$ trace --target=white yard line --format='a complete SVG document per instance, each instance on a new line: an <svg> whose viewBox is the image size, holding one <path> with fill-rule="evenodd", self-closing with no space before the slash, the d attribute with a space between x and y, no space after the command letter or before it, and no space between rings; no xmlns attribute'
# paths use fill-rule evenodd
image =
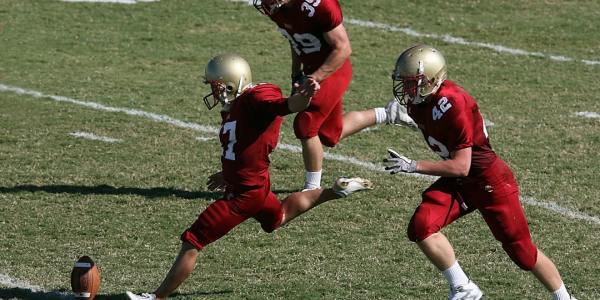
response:
<svg viewBox="0 0 600 300"><path fill-rule="evenodd" d="M588 65L600 65L600 61L596 60L577 59L561 55L548 54L541 52L530 51L493 44L485 42L469 41L459 37L455 37L448 34L423 33L415 30L409 27L398 27L393 25L382 23L358 19L346 16L344 19L345 23L368 28L372 28L390 32L398 32L403 34L420 38L427 38L439 40L452 44L456 44L468 46L489 49L501 53L507 53L512 55L540 57L559 62L567 62L576 61ZM241 2L252 6L252 0L227 0L231 2Z"/></svg>
<svg viewBox="0 0 600 300"><path fill-rule="evenodd" d="M170 124L178 127L206 133L217 134L219 128L180 120L164 115L134 109L114 107L107 106L99 103L74 99L62 96L48 95L36 91L8 85L0 84L0 92L10 92L22 95L26 95L38 98L47 98L55 101L75 104L98 110L110 112L118 112L130 115L143 117L158 122ZM583 213L573 209L564 207L552 201L543 201L527 196L522 196L521 201L527 204L540 207L571 219L581 220L589 222L596 225L600 225L600 218ZM383 168L383 166L369 162L363 161L356 158L338 154L334 154L326 152L325 159L339 161L354 165L369 170L378 172L387 173ZM285 150L297 153L301 153L301 147L295 145L280 143L279 149ZM437 177L418 174L411 174L409 175L431 181Z"/></svg>
<svg viewBox="0 0 600 300"><path fill-rule="evenodd" d="M202 142L208 142L206 141L216 140L216 137L212 137L198 136L200 137L196 137L195 139Z"/></svg>
<svg viewBox="0 0 600 300"><path fill-rule="evenodd" d="M115 143L123 141L121 139L117 139L104 136L100 136L93 133L83 132L73 132L69 134L75 137L87 139L91 140L95 140L110 143Z"/></svg>
<svg viewBox="0 0 600 300"><path fill-rule="evenodd" d="M600 114L595 112L583 111L585 112L576 112L575 115L578 116L588 118L593 118L597 119L600 118Z"/></svg>

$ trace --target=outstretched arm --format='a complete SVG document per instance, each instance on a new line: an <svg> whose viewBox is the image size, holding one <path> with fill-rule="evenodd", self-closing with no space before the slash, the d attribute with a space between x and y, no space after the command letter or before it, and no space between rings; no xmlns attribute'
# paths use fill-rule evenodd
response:
<svg viewBox="0 0 600 300"><path fill-rule="evenodd" d="M384 160L387 164L386 169L392 174L398 173L400 172L411 173L415 172L423 174L446 177L462 177L467 176L470 170L472 152L472 148L468 147L451 152L450 159L439 161L427 161L423 160L419 161L412 160L395 152L394 150L388 149L389 157Z"/></svg>
<svg viewBox="0 0 600 300"><path fill-rule="evenodd" d="M323 64L313 73L307 76L314 78L316 81L321 82L342 66L342 65L352 52L350 42L344 26L341 24L328 32L324 33L324 40L332 47L332 51L328 56Z"/></svg>
<svg viewBox="0 0 600 300"><path fill-rule="evenodd" d="M463 177L467 176L470 170L472 152L472 148L468 147L451 152L451 158L447 160L435 161L417 161L417 168L416 172L430 175L448 177Z"/></svg>
<svg viewBox="0 0 600 300"><path fill-rule="evenodd" d="M301 74L302 74L301 65L300 59L298 55L295 51L292 46L290 46L291 52L291 58L292 62L291 67L291 77L294 78Z"/></svg>

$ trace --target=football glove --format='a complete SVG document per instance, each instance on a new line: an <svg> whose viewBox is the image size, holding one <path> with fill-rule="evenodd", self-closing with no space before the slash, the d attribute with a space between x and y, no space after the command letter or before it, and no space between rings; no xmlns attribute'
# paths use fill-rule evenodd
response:
<svg viewBox="0 0 600 300"><path fill-rule="evenodd" d="M305 82L308 77L302 72L299 73L295 75L292 75L291 80L292 78L291 89L291 94L289 95L294 95L297 91L298 87L299 87Z"/></svg>
<svg viewBox="0 0 600 300"><path fill-rule="evenodd" d="M225 191L226 185L222 172L218 172L214 174L213 174L208 178L207 185L207 189L210 191L214 191L221 192Z"/></svg>
<svg viewBox="0 0 600 300"><path fill-rule="evenodd" d="M390 157L383 159L386 164L385 170L389 171L392 175L400 172L411 173L415 172L417 167L417 161L413 160L401 155L395 151L391 149L387 149L389 156Z"/></svg>

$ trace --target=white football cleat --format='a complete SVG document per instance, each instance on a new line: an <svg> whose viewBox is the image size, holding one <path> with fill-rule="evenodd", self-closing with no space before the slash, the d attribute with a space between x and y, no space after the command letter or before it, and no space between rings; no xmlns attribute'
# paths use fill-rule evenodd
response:
<svg viewBox="0 0 600 300"><path fill-rule="evenodd" d="M401 125L405 125L410 127L417 128L417 125L408 114L405 106L399 103L396 99L392 99L386 106L385 111L386 109L387 119L389 124Z"/></svg>
<svg viewBox="0 0 600 300"><path fill-rule="evenodd" d="M470 281L467 284L451 289L448 298L450 300L478 300L482 298L483 294L477 285L474 282Z"/></svg>
<svg viewBox="0 0 600 300"><path fill-rule="evenodd" d="M147 293L143 293L139 295L137 295L131 292L127 291L126 290L126 294L130 300L154 300L156 299L156 295L155 294Z"/></svg>
<svg viewBox="0 0 600 300"><path fill-rule="evenodd" d="M343 177L339 177L335 182L332 188L333 192L342 197L346 197L354 193L359 191L368 190L373 188L373 184L370 180L357 177L349 178Z"/></svg>

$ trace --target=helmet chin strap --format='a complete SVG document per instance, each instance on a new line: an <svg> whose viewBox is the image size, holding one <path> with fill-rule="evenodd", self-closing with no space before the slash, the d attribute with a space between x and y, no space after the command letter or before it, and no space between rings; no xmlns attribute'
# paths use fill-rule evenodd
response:
<svg viewBox="0 0 600 300"><path fill-rule="evenodd" d="M243 82L243 76L240 76L239 82L238 85L238 89L236 93L236 98L242 93L243 89L242 90Z"/></svg>

